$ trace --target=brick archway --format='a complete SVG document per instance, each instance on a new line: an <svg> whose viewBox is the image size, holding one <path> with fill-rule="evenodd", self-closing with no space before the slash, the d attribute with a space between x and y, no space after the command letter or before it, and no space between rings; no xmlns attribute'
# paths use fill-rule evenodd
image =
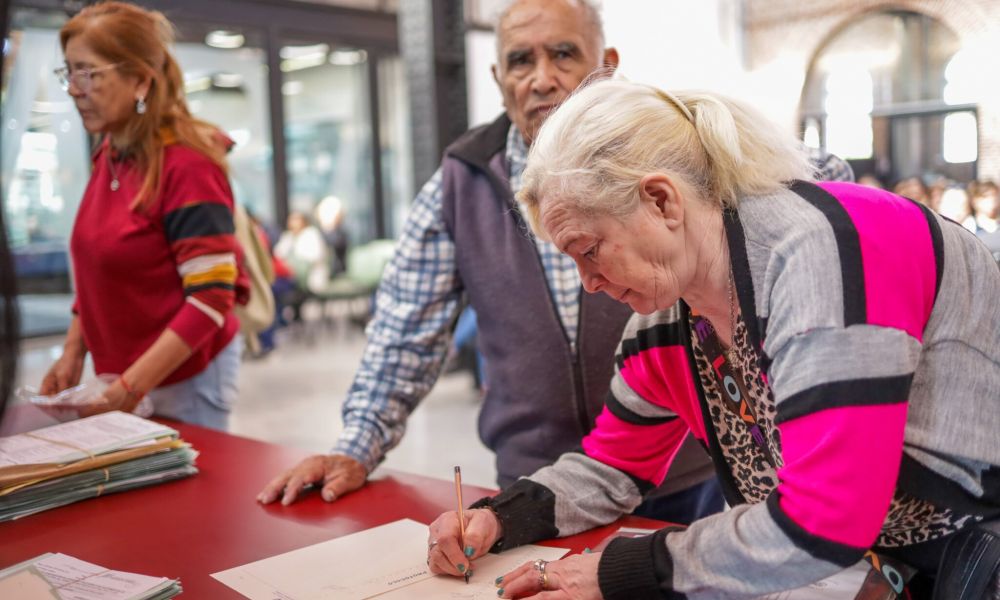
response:
<svg viewBox="0 0 1000 600"><path fill-rule="evenodd" d="M798 107L808 71L817 53L836 35L848 25L864 15L891 10L905 10L926 15L938 21L956 33L964 47L985 39L1000 39L1000 2L993 0L747 0L745 20L748 60L751 70L779 63L787 76L785 84L774 92L785 107ZM1000 96L979 98L979 173L982 178L1000 178Z"/></svg>

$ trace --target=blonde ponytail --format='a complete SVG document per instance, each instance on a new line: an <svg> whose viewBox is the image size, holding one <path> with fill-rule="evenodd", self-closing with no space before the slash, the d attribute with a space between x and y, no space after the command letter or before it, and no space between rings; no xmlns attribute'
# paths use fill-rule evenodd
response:
<svg viewBox="0 0 1000 600"><path fill-rule="evenodd" d="M704 92L678 92L673 94L624 80L599 80L578 90L544 123L532 145L519 196L537 232L542 233L537 225L539 205L543 195L573 202L580 210L621 216L634 210L639 200L638 185L643 176L653 171L677 176L706 199L725 207L735 207L740 197L773 193L793 179L812 179L814 171L801 144L746 104Z"/></svg>
<svg viewBox="0 0 1000 600"><path fill-rule="evenodd" d="M771 193L793 179L812 179L815 172L801 143L750 106L727 98L702 92L683 92L676 94L696 116L694 124L711 169L711 189L707 191L717 198L724 207L735 207L740 197Z"/></svg>

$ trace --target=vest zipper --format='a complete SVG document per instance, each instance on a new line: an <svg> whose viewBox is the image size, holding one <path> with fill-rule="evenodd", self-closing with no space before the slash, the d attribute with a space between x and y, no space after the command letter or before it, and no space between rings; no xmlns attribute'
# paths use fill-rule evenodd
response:
<svg viewBox="0 0 1000 600"><path fill-rule="evenodd" d="M584 291L581 284L578 290L578 299L579 311L577 327L577 340L575 345L571 342L565 325L558 310L553 292L550 288L545 266L535 242L531 241L535 256L538 262L547 293L549 304L555 319L563 334L563 338L570 358L570 367L574 388L573 399L574 407L580 427L581 437L589 433L592 428L590 417L588 413L579 353L582 346L584 315Z"/></svg>

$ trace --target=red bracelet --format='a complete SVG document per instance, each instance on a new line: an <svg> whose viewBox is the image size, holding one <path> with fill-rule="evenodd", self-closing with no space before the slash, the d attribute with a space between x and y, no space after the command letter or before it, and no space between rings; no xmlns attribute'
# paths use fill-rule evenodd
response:
<svg viewBox="0 0 1000 600"><path fill-rule="evenodd" d="M119 378L119 382L124 389L126 390L127 396L133 396L137 395L135 391L126 381L123 374Z"/></svg>

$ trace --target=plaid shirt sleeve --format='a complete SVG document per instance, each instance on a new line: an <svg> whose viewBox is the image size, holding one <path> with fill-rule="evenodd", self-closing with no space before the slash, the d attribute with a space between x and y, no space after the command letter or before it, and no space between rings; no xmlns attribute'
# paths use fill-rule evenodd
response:
<svg viewBox="0 0 1000 600"><path fill-rule="evenodd" d="M854 182L855 178L852 167L843 159L838 156L819 149L815 149L811 151L810 158L817 171L816 180L821 181L831 181Z"/></svg>
<svg viewBox="0 0 1000 600"><path fill-rule="evenodd" d="M451 326L457 316L463 289L456 268L454 243L444 224L442 202L442 172L440 168L425 185L415 199L392 260L387 266L377 292L375 314L367 330L368 340L361 363L342 409L344 429L332 451L359 460L370 473L403 436L407 417L436 382L446 357L451 335Z"/></svg>

